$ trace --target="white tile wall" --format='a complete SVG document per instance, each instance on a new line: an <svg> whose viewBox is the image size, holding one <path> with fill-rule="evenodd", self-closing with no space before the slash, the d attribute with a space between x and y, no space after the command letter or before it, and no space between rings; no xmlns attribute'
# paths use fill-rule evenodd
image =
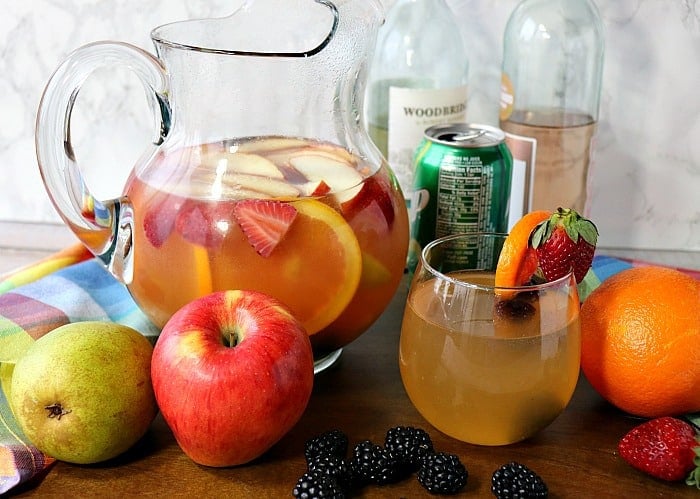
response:
<svg viewBox="0 0 700 499"><path fill-rule="evenodd" d="M595 167L592 172L589 214L600 226L602 247L700 250L700 212L697 201L700 188L700 99L696 90L700 81L700 5L684 0L597 0L606 28L607 46L600 128ZM59 221L45 194L36 165L33 139L35 114L44 84L65 55L82 44L101 39L121 40L152 50L148 34L152 27L178 19L226 15L241 0L33 0L29 2L4 2L0 19L0 205L0 221L55 222ZM78 156L93 189L101 196L116 196L129 167L151 137L150 124L142 90L135 78L123 70L98 72L82 89L77 106L74 135ZM464 29L464 35L471 54L469 121L497 124L502 33L506 20L518 0L448 0Z"/></svg>

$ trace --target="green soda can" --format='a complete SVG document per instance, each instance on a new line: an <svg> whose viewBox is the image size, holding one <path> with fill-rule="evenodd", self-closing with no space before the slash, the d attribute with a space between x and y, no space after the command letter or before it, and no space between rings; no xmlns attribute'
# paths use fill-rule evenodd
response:
<svg viewBox="0 0 700 499"><path fill-rule="evenodd" d="M508 229L509 204L513 166L511 153L506 145L504 132L496 127L476 124L455 123L433 126L427 129L414 155L414 191L410 205L411 242L409 247L408 268L412 272L419 261L422 248L429 242L446 235L483 232L506 233ZM449 259L451 268L476 269L497 256L501 248L481 248L466 243L464 248L457 248Z"/></svg>

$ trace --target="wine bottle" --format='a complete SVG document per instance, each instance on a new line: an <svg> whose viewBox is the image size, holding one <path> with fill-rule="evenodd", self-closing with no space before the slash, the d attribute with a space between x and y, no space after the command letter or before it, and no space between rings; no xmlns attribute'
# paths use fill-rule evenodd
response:
<svg viewBox="0 0 700 499"><path fill-rule="evenodd" d="M541 209L554 210L559 206L573 208L582 212L585 208L589 167L598 119L604 54L604 33L598 10L593 0L523 0L516 7L508 20L504 34L501 89L500 126L507 134L506 140L514 158L513 192L511 198L511 218L517 218L516 209L521 213Z"/></svg>
<svg viewBox="0 0 700 499"><path fill-rule="evenodd" d="M466 117L469 63L461 30L454 14L444 0L398 0L388 12L385 24L380 29L374 57L370 70L366 105L367 127L373 141L388 161L398 180L409 206L413 188L413 154L427 128L436 124L465 121Z"/></svg>

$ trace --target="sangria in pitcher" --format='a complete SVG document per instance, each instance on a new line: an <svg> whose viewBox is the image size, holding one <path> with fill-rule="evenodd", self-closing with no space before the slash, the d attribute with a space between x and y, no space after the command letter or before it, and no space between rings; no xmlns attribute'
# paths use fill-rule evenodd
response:
<svg viewBox="0 0 700 499"><path fill-rule="evenodd" d="M197 297L222 289L253 289L267 293L286 303L308 330L320 367L337 358L340 349L364 332L383 311L396 290L403 273L408 237L406 206L395 178L363 128L361 115L366 68L383 12L376 0L293 0L283 5L271 0L250 0L227 18L179 22L162 26L151 32L158 58L128 44L102 41L78 49L60 66L48 84L40 108L37 131L37 154L48 193L65 222L116 277L125 283L137 303L157 326L163 326L175 311ZM157 125L155 144L133 169L121 195L110 200L95 199L81 174L70 140L70 114L81 84L99 66L126 65L138 75L145 87Z"/></svg>

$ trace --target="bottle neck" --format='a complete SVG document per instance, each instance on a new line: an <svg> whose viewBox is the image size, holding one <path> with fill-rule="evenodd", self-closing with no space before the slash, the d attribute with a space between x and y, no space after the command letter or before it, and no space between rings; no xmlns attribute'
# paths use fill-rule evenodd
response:
<svg viewBox="0 0 700 499"><path fill-rule="evenodd" d="M526 0L516 7L508 21L504 35L501 117L538 116L538 121L555 119L567 121L567 126L575 126L568 121L585 122L597 121L598 115L602 77L604 45L602 24L597 9L589 0Z"/></svg>

